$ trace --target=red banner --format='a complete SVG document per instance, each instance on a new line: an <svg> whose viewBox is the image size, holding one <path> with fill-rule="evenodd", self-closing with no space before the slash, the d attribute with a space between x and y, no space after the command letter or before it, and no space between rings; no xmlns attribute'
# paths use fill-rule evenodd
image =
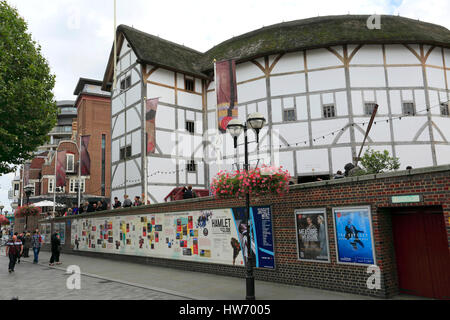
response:
<svg viewBox="0 0 450 320"><path fill-rule="evenodd" d="M90 139L90 136L82 136L81 139L81 150L80 154L81 164L81 175L84 176L89 176L90 174L90 161L91 163L90 156L88 150L89 143Z"/></svg>
<svg viewBox="0 0 450 320"><path fill-rule="evenodd" d="M227 129L227 126L230 120L238 118L238 110L235 106L237 103L237 93L236 70L235 60L228 60L226 61L218 62L215 67L216 73L216 93L217 97L218 119L219 132L225 133Z"/></svg>
<svg viewBox="0 0 450 320"><path fill-rule="evenodd" d="M24 164L23 175L23 185L24 187L28 185L29 183L29 177L30 173L31 163L26 163Z"/></svg>
<svg viewBox="0 0 450 320"><path fill-rule="evenodd" d="M56 187L65 187L66 181L66 151L60 151L62 152L57 152L56 165Z"/></svg>
<svg viewBox="0 0 450 320"><path fill-rule="evenodd" d="M151 99L147 100L146 105L146 144L147 154L154 154L156 150L156 126L155 122L156 118L157 108L159 102L159 98Z"/></svg>

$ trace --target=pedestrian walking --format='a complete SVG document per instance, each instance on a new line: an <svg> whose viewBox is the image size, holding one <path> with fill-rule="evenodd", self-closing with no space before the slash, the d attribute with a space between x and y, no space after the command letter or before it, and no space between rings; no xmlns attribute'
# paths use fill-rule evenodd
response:
<svg viewBox="0 0 450 320"><path fill-rule="evenodd" d="M17 231L15 234L17 238L17 240L21 242L23 246L24 240L24 235L22 231L20 234L17 234ZM23 254L23 250L21 250L21 251L17 258L17 264L20 264L22 255Z"/></svg>
<svg viewBox="0 0 450 320"><path fill-rule="evenodd" d="M15 272L14 271L17 259L21 255L23 250L23 246L22 242L18 239L16 235L15 235L7 242L6 247L6 254L9 258L9 264L8 269L9 273Z"/></svg>
<svg viewBox="0 0 450 320"><path fill-rule="evenodd" d="M40 234L38 229L36 229L33 234L32 239L32 243L31 245L33 249L34 257L33 263L36 264L38 263L38 259L42 243L42 238Z"/></svg>
<svg viewBox="0 0 450 320"><path fill-rule="evenodd" d="M31 246L32 238L31 234L28 232L26 232L26 234L24 238L23 247L24 245L24 251L23 256L24 258L28 258L29 256L29 250Z"/></svg>
<svg viewBox="0 0 450 320"><path fill-rule="evenodd" d="M60 256L61 244L60 237L58 233L54 233L51 238L51 250L52 254L51 256L49 265L53 267L56 261L56 265L60 265L61 263L59 260Z"/></svg>

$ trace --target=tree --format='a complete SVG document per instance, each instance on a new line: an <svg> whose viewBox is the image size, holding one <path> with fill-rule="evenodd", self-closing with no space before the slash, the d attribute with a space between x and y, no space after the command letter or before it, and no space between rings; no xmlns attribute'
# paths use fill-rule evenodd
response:
<svg viewBox="0 0 450 320"><path fill-rule="evenodd" d="M22 164L33 157L33 152L41 145L48 141L48 134L56 124L58 111L52 90L55 84L55 76L50 73L50 68L46 60L41 54L41 47L32 39L31 34L27 33L28 27L24 19L20 17L16 9L11 7L5 0L0 0L0 174L8 173L14 171L16 166Z"/></svg>
<svg viewBox="0 0 450 320"><path fill-rule="evenodd" d="M381 172L396 170L400 168L400 163L399 158L391 157L387 149L382 152L373 150L369 148L365 153L361 159L361 164L364 169L364 174L372 174L383 173Z"/></svg>

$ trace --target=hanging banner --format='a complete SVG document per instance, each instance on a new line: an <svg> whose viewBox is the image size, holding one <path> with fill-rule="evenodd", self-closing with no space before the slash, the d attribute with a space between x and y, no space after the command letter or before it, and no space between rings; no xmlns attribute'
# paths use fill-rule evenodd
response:
<svg viewBox="0 0 450 320"><path fill-rule="evenodd" d="M65 187L66 181L66 151L59 151L61 152L57 152L56 165L56 187Z"/></svg>
<svg viewBox="0 0 450 320"><path fill-rule="evenodd" d="M154 154L156 150L156 126L155 122L156 118L157 108L159 102L159 98L154 99L148 99L146 102L146 144L147 154Z"/></svg>
<svg viewBox="0 0 450 320"><path fill-rule="evenodd" d="M88 150L89 143L90 139L90 136L82 136L81 139L81 150L80 154L81 166L81 175L84 176L89 176L90 174L90 156Z"/></svg>
<svg viewBox="0 0 450 320"><path fill-rule="evenodd" d="M24 164L23 177L23 185L24 187L28 185L29 183L29 179L30 173L31 163L26 163Z"/></svg>
<svg viewBox="0 0 450 320"><path fill-rule="evenodd" d="M314 209L310 210L295 210L297 238L298 258L300 261L329 262L328 238L326 214L325 209Z"/></svg>
<svg viewBox="0 0 450 320"><path fill-rule="evenodd" d="M373 265L376 263L375 260L371 219L370 207L358 207L356 208L334 208L333 212L336 234L337 256L339 263Z"/></svg>
<svg viewBox="0 0 450 320"><path fill-rule="evenodd" d="M236 70L235 60L226 60L228 61L217 62L215 66L215 74L218 115L218 127L221 134L226 132L228 123L233 119L238 119L238 110L236 106L237 102L237 93Z"/></svg>

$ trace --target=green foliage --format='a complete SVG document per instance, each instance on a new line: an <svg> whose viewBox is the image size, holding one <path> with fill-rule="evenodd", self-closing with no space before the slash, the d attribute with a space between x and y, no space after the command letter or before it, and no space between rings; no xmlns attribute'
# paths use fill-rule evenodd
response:
<svg viewBox="0 0 450 320"><path fill-rule="evenodd" d="M32 39L31 34L27 33L27 24L19 15L16 9L11 7L5 0L0 0L0 174L14 171L14 166L19 165L32 158L32 154L37 148L48 140L48 134L57 123L57 108L52 91L55 84L55 76L50 73L50 68L46 60L41 54L41 47Z"/></svg>
<svg viewBox="0 0 450 320"><path fill-rule="evenodd" d="M400 168L400 163L399 158L391 157L388 151L384 150L383 152L372 150L369 148L365 153L360 162L364 169L364 174L372 174L383 173L381 172L396 170Z"/></svg>

